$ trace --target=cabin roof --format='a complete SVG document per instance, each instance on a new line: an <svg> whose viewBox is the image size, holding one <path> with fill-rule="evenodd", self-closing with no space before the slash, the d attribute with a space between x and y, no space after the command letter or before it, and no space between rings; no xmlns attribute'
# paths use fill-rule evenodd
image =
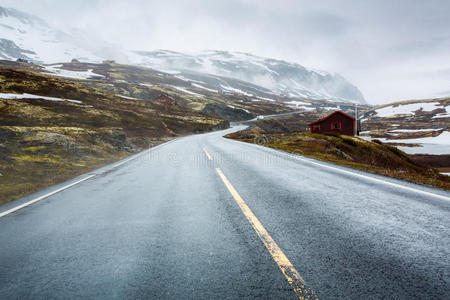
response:
<svg viewBox="0 0 450 300"><path fill-rule="evenodd" d="M355 121L355 118L354 118L347 114L341 111L336 111L332 113L325 117L314 122L309 124L309 126L316 125L314 124L320 123L326 120L336 114L340 114L351 119L351 120Z"/></svg>

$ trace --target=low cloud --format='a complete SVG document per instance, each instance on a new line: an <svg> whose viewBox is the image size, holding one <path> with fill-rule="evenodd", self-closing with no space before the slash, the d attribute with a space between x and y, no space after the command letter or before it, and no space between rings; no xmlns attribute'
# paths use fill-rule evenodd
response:
<svg viewBox="0 0 450 300"><path fill-rule="evenodd" d="M144 50L165 49L180 51L194 51L209 49L240 51L297 62L305 66L340 73L360 88L367 100L374 104L400 99L434 97L448 90L450 82L445 70L450 69L450 19L447 13L450 9L450 2L443 0L354 1L346 0L299 1L243 0L215 1L185 0L162 1L80 0L67 1L51 0L4 0L2 5L16 8L39 16L49 23L67 30L75 28L98 38L125 48Z"/></svg>

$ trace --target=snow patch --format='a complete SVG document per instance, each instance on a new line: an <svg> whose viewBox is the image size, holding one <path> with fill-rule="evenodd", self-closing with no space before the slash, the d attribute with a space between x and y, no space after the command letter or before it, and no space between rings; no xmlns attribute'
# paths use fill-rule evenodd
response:
<svg viewBox="0 0 450 300"><path fill-rule="evenodd" d="M202 89L206 90L211 92L218 93L218 90L208 88L201 85L195 83L191 83L192 86Z"/></svg>
<svg viewBox="0 0 450 300"><path fill-rule="evenodd" d="M440 135L433 137L426 137L422 138L408 139L396 140L393 142L404 143L420 144L423 143L435 144L444 145L450 145L450 133L449 131L445 131L440 134ZM449 148L449 153L450 151L450 146Z"/></svg>
<svg viewBox="0 0 450 300"><path fill-rule="evenodd" d="M45 74L62 77L66 78L81 79L89 79L95 77L104 77L103 75L94 73L93 69L89 69L86 71L73 71L69 70L61 69L62 65L53 65L51 66L46 66L44 67L47 72L45 72Z"/></svg>
<svg viewBox="0 0 450 300"><path fill-rule="evenodd" d="M233 109L237 109L242 110L248 113L250 113L250 111L246 109L238 107L236 107L232 105L226 105L229 107Z"/></svg>
<svg viewBox="0 0 450 300"><path fill-rule="evenodd" d="M83 104L83 102L78 100L68 99L63 98L51 97L37 95L24 93L24 94L3 93L0 93L0 98L5 99L41 99L51 101L66 101L75 103L79 104Z"/></svg>
<svg viewBox="0 0 450 300"><path fill-rule="evenodd" d="M268 98L257 96L257 98L263 100L272 102L276 102L276 100ZM257 100L253 100L251 101L255 101Z"/></svg>
<svg viewBox="0 0 450 300"><path fill-rule="evenodd" d="M153 85L151 84L140 83L139 85L147 87L153 87Z"/></svg>
<svg viewBox="0 0 450 300"><path fill-rule="evenodd" d="M304 102L300 101L296 101L292 100L293 101L286 102L284 103L290 106L298 107L300 106L311 105L311 103Z"/></svg>
<svg viewBox="0 0 450 300"><path fill-rule="evenodd" d="M188 82L193 82L202 84L206 84L205 82L192 79L190 79L181 75L176 75L173 77L175 77L181 80Z"/></svg>
<svg viewBox="0 0 450 300"><path fill-rule="evenodd" d="M395 140L383 138L376 138L385 143L396 143L415 144L419 144L420 147L397 146L397 148L409 154L450 154L450 132L446 131L435 137L428 137L412 139L395 139Z"/></svg>
<svg viewBox="0 0 450 300"><path fill-rule="evenodd" d="M198 97L204 97L204 95L193 92L181 87L174 86L170 86L178 90L191 95Z"/></svg>
<svg viewBox="0 0 450 300"><path fill-rule="evenodd" d="M173 75L178 74L182 73L180 71L172 70L157 69L158 71Z"/></svg>
<svg viewBox="0 0 450 300"><path fill-rule="evenodd" d="M432 111L439 108L441 104L438 102L428 102L426 103L417 103L405 104L401 104L397 106L389 106L385 107L375 110L377 117L389 117L397 115L415 115L415 112L421 109L424 111Z"/></svg>
<svg viewBox="0 0 450 300"><path fill-rule="evenodd" d="M413 132L411 133L418 132L422 132L439 131L444 129L442 128L438 128L436 129L398 129L388 131L390 132L402 132L406 133Z"/></svg>
<svg viewBox="0 0 450 300"><path fill-rule="evenodd" d="M246 96L252 97L254 95L249 93L248 93L239 89L228 86L227 86L220 84L221 88L227 91L235 93L242 94Z"/></svg>
<svg viewBox="0 0 450 300"><path fill-rule="evenodd" d="M130 97L122 95L116 94L118 96L122 98L133 100L140 100L138 98Z"/></svg>
<svg viewBox="0 0 450 300"><path fill-rule="evenodd" d="M312 111L317 109L314 107L308 106L310 107L304 106L297 106L299 107L295 107L301 109L308 111Z"/></svg>

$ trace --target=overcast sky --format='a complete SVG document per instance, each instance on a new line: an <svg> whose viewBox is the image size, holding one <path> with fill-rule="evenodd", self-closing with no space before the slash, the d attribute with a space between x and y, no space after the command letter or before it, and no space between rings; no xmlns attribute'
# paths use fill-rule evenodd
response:
<svg viewBox="0 0 450 300"><path fill-rule="evenodd" d="M1 5L16 8L39 16L51 24L66 30L74 28L84 30L106 41L120 44L126 48L143 50L166 49L181 51L192 51L212 49L240 51L297 62L305 66L339 73L360 88L369 103L376 104L398 100L450 96L450 1L444 0L372 0L341 1L337 0L324 1L276 0L204 0L167 0L163 1L117 0L0 0Z"/></svg>

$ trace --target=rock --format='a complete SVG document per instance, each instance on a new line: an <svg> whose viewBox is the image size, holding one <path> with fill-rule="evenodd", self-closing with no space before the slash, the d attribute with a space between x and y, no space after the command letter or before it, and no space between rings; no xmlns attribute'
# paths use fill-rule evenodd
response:
<svg viewBox="0 0 450 300"><path fill-rule="evenodd" d="M238 121L249 120L253 118L253 115L249 113L242 109L236 108L232 108L227 106L223 106L216 104L208 103L208 105L207 103L202 111L202 113L212 116L218 117L229 121Z"/></svg>
<svg viewBox="0 0 450 300"><path fill-rule="evenodd" d="M341 150L337 148L336 148L334 152L339 156L345 159L349 160L353 160L353 158Z"/></svg>
<svg viewBox="0 0 450 300"><path fill-rule="evenodd" d="M6 142L11 139L17 136L18 135L14 132L10 130L6 129L0 128L0 143L2 143Z"/></svg>

